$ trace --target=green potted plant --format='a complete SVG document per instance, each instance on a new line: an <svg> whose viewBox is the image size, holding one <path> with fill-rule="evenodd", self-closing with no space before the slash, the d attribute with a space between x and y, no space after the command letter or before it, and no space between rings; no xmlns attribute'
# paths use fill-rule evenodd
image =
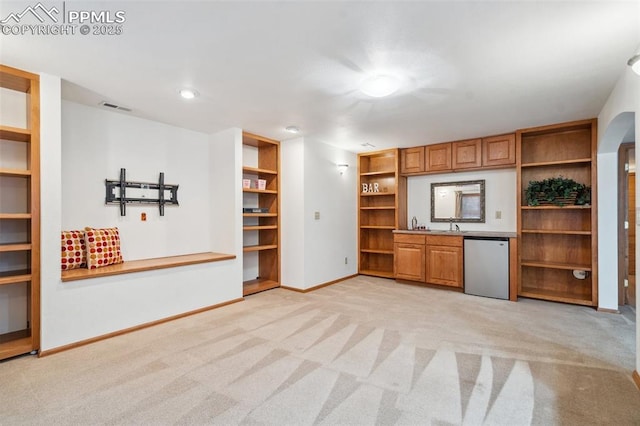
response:
<svg viewBox="0 0 640 426"><path fill-rule="evenodd" d="M529 206L538 206L542 204L551 204L559 206L570 205L585 205L590 203L591 199L591 189L589 186L579 183L572 179L560 176L558 177L549 178L539 181L530 181L525 193L525 197L526 201Z"/></svg>

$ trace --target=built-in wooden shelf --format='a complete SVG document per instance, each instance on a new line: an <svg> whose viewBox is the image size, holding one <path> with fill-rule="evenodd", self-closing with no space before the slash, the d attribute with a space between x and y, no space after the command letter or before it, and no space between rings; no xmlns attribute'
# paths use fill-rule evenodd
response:
<svg viewBox="0 0 640 426"><path fill-rule="evenodd" d="M247 246L243 247L243 252L254 252L268 250L273 250L278 248L278 245L273 244L275 245L263 245Z"/></svg>
<svg viewBox="0 0 640 426"><path fill-rule="evenodd" d="M568 303L588 306L592 306L591 295L571 295L563 291L556 291L545 289L544 290L532 288L523 287L518 296L540 299L558 302Z"/></svg>
<svg viewBox="0 0 640 426"><path fill-rule="evenodd" d="M387 226L375 225L361 225L360 228L363 229L371 229L390 230L395 230L396 228L395 226L391 225Z"/></svg>
<svg viewBox="0 0 640 426"><path fill-rule="evenodd" d="M244 226L243 229L245 231L250 231L269 230L274 230L278 229L278 225L260 225L258 226Z"/></svg>
<svg viewBox="0 0 640 426"><path fill-rule="evenodd" d="M13 284L30 281L32 279L31 270L16 270L10 271L0 272L0 285L6 285Z"/></svg>
<svg viewBox="0 0 640 426"><path fill-rule="evenodd" d="M553 205L535 206L531 206L525 205L520 207L523 210L567 210L576 209L580 210L591 209L591 205L571 205L559 206Z"/></svg>
<svg viewBox="0 0 640 426"><path fill-rule="evenodd" d="M31 214L27 213L0 213L0 220L18 220L31 219Z"/></svg>
<svg viewBox="0 0 640 426"><path fill-rule="evenodd" d="M360 196L395 196L395 192L368 192L366 193L361 193Z"/></svg>
<svg viewBox="0 0 640 426"><path fill-rule="evenodd" d="M395 207L393 206L384 206L380 207L360 207L360 210L395 210Z"/></svg>
<svg viewBox="0 0 640 426"><path fill-rule="evenodd" d="M273 170L260 168L250 167L245 166L244 168L243 166L243 172L249 174L264 174L277 175L278 173L277 171Z"/></svg>
<svg viewBox="0 0 640 426"><path fill-rule="evenodd" d="M155 270L199 264L235 259L235 255L229 254L210 252L199 253L146 259L128 261L118 264L111 265L94 269L81 268L62 271L61 278L63 282L94 278Z"/></svg>
<svg viewBox="0 0 640 426"><path fill-rule="evenodd" d="M556 269L567 270L578 270L591 271L591 265L566 263L552 262L541 261L531 260L527 260L523 259L521 262L521 266L535 267L542 268Z"/></svg>
<svg viewBox="0 0 640 426"><path fill-rule="evenodd" d="M27 170L9 169L0 169L0 176L19 177L27 177L31 176L31 171Z"/></svg>
<svg viewBox="0 0 640 426"><path fill-rule="evenodd" d="M247 218L252 217L256 218L263 217L276 217L279 215L276 213L243 213L243 217Z"/></svg>
<svg viewBox="0 0 640 426"><path fill-rule="evenodd" d="M279 282L267 279L257 279L243 282L243 296L247 296L253 294L263 291L272 289L280 286Z"/></svg>
<svg viewBox="0 0 640 426"><path fill-rule="evenodd" d="M0 359L5 359L31 352L33 348L30 333L27 333L27 337L17 337L17 333L13 332L8 335L0 335ZM6 340L3 336L7 336Z"/></svg>
<svg viewBox="0 0 640 426"><path fill-rule="evenodd" d="M3 244L0 244L0 252L9 252L24 251L31 250L32 246L31 243L7 243Z"/></svg>
<svg viewBox="0 0 640 426"><path fill-rule="evenodd" d="M562 165L573 165L583 163L587 165L592 162L591 158L581 158L577 159L565 160L553 161L549 161L533 163L523 163L521 166L522 168L535 167L553 166Z"/></svg>
<svg viewBox="0 0 640 426"><path fill-rule="evenodd" d="M395 175L396 171L394 170L383 170L381 171L377 171L365 172L359 174L362 176L370 176Z"/></svg>
<svg viewBox="0 0 640 426"><path fill-rule="evenodd" d="M278 194L278 191L274 190L263 190L251 188L243 188L243 192L248 193L268 194Z"/></svg>
<svg viewBox="0 0 640 426"><path fill-rule="evenodd" d="M395 251L391 250L381 249L361 249L360 251L364 253L372 253L388 255L393 255Z"/></svg>
<svg viewBox="0 0 640 426"><path fill-rule="evenodd" d="M0 139L5 140L9 140L19 142L29 142L31 138L31 131L28 129L17 128L8 126L4 126L0 125Z"/></svg>
<svg viewBox="0 0 640 426"><path fill-rule="evenodd" d="M521 232L524 234L545 234L568 235L590 235L593 233L590 231L565 230L531 230L527 229L526 231L524 228Z"/></svg>
<svg viewBox="0 0 640 426"><path fill-rule="evenodd" d="M359 274L377 276L383 278L395 278L393 271L383 270L365 269L361 269Z"/></svg>

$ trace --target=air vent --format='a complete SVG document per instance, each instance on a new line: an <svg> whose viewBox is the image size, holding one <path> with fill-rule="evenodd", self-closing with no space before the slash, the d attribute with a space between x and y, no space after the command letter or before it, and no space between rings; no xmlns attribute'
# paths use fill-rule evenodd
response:
<svg viewBox="0 0 640 426"><path fill-rule="evenodd" d="M102 106L113 109L118 110L129 112L133 111L129 108L117 105L106 101L103 101L99 104Z"/></svg>

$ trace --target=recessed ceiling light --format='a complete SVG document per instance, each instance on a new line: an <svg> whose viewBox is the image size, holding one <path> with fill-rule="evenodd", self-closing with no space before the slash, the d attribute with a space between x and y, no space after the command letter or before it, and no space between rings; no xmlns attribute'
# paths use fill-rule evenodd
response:
<svg viewBox="0 0 640 426"><path fill-rule="evenodd" d="M198 96L198 92L194 89L184 88L179 91L180 96L185 99L193 99Z"/></svg>
<svg viewBox="0 0 640 426"><path fill-rule="evenodd" d="M286 131L290 133L296 134L300 132L300 128L296 126L289 126L285 128Z"/></svg>
<svg viewBox="0 0 640 426"><path fill-rule="evenodd" d="M379 74L374 74L364 79L360 85L360 90L367 95L373 97L383 97L388 96L396 92L400 87L400 80L394 76Z"/></svg>

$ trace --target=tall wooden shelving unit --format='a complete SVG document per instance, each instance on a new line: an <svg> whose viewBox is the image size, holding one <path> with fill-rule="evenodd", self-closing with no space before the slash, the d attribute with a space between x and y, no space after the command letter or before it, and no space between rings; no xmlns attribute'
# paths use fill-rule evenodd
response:
<svg viewBox="0 0 640 426"><path fill-rule="evenodd" d="M19 115L24 114L26 128L9 127L0 122L0 147L4 153L0 158L0 286L7 291L2 293L7 294L14 290L26 294L27 306L16 306L16 311L25 311L24 324L14 329L0 331L0 360L38 350L40 343L40 206L40 172L39 133L40 123L39 76L6 66L0 65L0 87L9 91L19 92L23 94L26 107L24 111L14 111ZM10 304L22 303L19 296L15 301L9 301Z"/></svg>
<svg viewBox="0 0 640 426"><path fill-rule="evenodd" d="M394 278L394 245L393 230L406 228L406 178L399 175L399 149L390 149L381 151L359 154L358 159L359 185L358 209L359 245L359 274L390 278ZM363 191L363 184L372 190Z"/></svg>
<svg viewBox="0 0 640 426"><path fill-rule="evenodd" d="M596 165L597 119L591 119L522 130L516 133L517 149L518 204L519 270L519 296L597 307L598 300L597 281L597 192ZM578 182L591 186L591 204L583 206L527 206L524 194L530 180L540 180L559 176L573 179ZM575 277L573 271L586 271L586 278L580 279Z"/></svg>
<svg viewBox="0 0 640 426"><path fill-rule="evenodd" d="M244 272L243 295L248 295L280 286L280 199L279 195L280 185L280 147L278 141L245 132L243 132L243 178L253 180L262 179L266 181L265 189L249 188L243 188L243 207L267 209L264 213L243 213L243 266Z"/></svg>

